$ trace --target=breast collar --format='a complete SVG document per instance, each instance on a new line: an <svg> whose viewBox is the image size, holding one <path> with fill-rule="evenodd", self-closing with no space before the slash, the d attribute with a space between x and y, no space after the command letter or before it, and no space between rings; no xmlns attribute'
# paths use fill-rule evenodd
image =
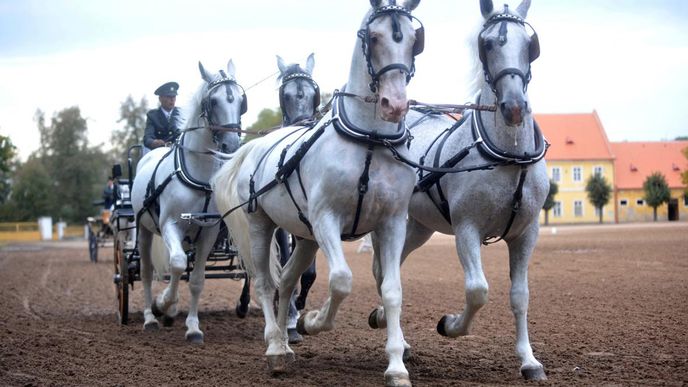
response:
<svg viewBox="0 0 688 387"><path fill-rule="evenodd" d="M193 189L208 192L212 192L212 189L209 183L197 180L190 175L186 166L183 149L184 135L186 133L182 133L174 147L175 150L174 155L174 167L177 175L184 184Z"/></svg>
<svg viewBox="0 0 688 387"><path fill-rule="evenodd" d="M335 100L332 109L332 123L336 131L341 135L359 142L363 142L368 144L383 145L385 141L395 145L405 142L409 136L409 132L405 125L405 119L399 122L396 133L383 135L377 133L377 131L366 128L362 128L355 125L350 121L344 109L343 100L343 96L335 96Z"/></svg>
<svg viewBox="0 0 688 387"><path fill-rule="evenodd" d="M521 154L510 153L496 146L490 139L485 131L480 111L472 112L472 127L473 137L481 154L490 160L501 162L508 164L532 164L537 162L544 158L548 148L549 144L544 137L536 121L533 118L534 132L534 136L535 152L525 152ZM477 102L480 103L480 96L478 96Z"/></svg>

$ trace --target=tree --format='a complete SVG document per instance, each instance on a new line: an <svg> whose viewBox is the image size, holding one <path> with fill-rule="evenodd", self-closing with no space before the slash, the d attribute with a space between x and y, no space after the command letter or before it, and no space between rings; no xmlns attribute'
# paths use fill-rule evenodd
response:
<svg viewBox="0 0 688 387"><path fill-rule="evenodd" d="M52 182L50 192L51 209L47 215L66 221L81 222L88 216L94 213L93 200L100 197L103 185L108 174L110 165L105 154L98 148L89 147L88 142L86 120L81 116L79 108L75 106L61 111L54 115L49 126L45 124L44 113L38 110L35 117L41 134L41 147L36 155Z"/></svg>
<svg viewBox="0 0 688 387"><path fill-rule="evenodd" d="M4 221L34 221L41 216L52 215L55 206L53 202L55 187L54 181L50 176L40 158L33 156L18 168L14 177L14 182L10 201L4 206L0 218Z"/></svg>
<svg viewBox="0 0 688 387"><path fill-rule="evenodd" d="M542 209L546 210L545 211L545 225L548 225L548 213L553 207L555 203L554 198L558 192L558 184L550 179L549 191Z"/></svg>
<svg viewBox="0 0 688 387"><path fill-rule="evenodd" d="M604 176L600 174L592 174L586 183L586 189L588 198L598 211L599 215L599 223L603 223L603 208L609 201L611 197L612 189L611 185L609 184Z"/></svg>
<svg viewBox="0 0 688 387"><path fill-rule="evenodd" d="M657 208L664 203L668 203L671 197L671 193L665 178L661 172L655 172L648 176L643 184L644 198L647 204L653 208L653 220L657 222Z"/></svg>
<svg viewBox="0 0 688 387"><path fill-rule="evenodd" d="M282 122L282 113L280 108L273 109L265 108L259 113L256 121L250 126L245 130L250 131L256 133L247 134L244 139L244 142L247 142L260 136L259 132L263 130L274 128L280 126Z"/></svg>
<svg viewBox="0 0 688 387"><path fill-rule="evenodd" d="M17 155L16 148L12 143L10 138L6 136L0 135L0 205L6 202L10 193L10 180L14 162Z"/></svg>
<svg viewBox="0 0 688 387"><path fill-rule="evenodd" d="M122 128L113 130L111 137L112 147L111 155L112 159L119 163L126 162L126 152L131 145L142 144L146 121L146 114L148 110L148 103L145 97L137 104L130 94L125 101L120 104L120 119L117 121L124 124Z"/></svg>
<svg viewBox="0 0 688 387"><path fill-rule="evenodd" d="M688 187L688 169L686 169L681 173L682 181L683 185ZM688 158L688 147L687 147L683 149L682 152L686 158L687 160ZM688 194L688 189L687 187L687 190L686 194Z"/></svg>

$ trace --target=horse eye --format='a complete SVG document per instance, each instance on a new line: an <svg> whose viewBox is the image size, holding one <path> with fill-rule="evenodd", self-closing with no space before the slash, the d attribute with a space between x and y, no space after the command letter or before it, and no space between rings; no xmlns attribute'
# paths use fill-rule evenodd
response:
<svg viewBox="0 0 688 387"><path fill-rule="evenodd" d="M378 37L376 36L371 36L371 40L370 38L371 44L377 44L378 42Z"/></svg>
<svg viewBox="0 0 688 387"><path fill-rule="evenodd" d="M494 44L492 40L485 40L484 45L485 50L487 50L488 51L493 49Z"/></svg>

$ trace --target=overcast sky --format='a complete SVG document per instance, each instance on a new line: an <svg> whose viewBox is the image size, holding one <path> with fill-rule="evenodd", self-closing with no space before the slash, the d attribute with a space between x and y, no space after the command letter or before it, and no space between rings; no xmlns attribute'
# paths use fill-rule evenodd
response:
<svg viewBox="0 0 688 387"><path fill-rule="evenodd" d="M232 57L237 69L237 79L247 90L250 106L243 125L251 125L260 109L278 107L275 54L281 55L286 61L303 63L310 52L315 53L314 77L324 91L331 91L345 84L353 48L360 49L355 33L370 3L365 0L186 0L0 0L0 134L9 135L24 159L38 147L39 135L33 117L37 108L43 110L48 118L64 108L78 105L88 124L91 145L103 144L107 150L111 131L122 126L117 123L120 104L130 94L137 100L146 97L151 107L158 106L153 91L162 83L173 80L180 83L179 107L196 91L201 81L197 65L199 59L208 70L219 71ZM688 135L688 0L533 0L528 19L540 36L541 56L533 65L533 78L528 92L535 113L576 113L597 111L611 141L655 141ZM417 74L409 86L409 98L430 102L457 103L467 102L466 78L468 65L466 42L481 19L478 0L422 0L414 14L426 25L426 51L417 58ZM506 1L514 8L520 1Z"/></svg>

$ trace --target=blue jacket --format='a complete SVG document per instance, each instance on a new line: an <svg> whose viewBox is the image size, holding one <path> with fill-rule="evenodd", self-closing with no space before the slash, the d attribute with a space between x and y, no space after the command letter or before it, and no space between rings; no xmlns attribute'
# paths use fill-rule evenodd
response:
<svg viewBox="0 0 688 387"><path fill-rule="evenodd" d="M161 108L153 109L148 111L143 141L145 147L152 149L152 141L156 139L161 139L170 142L174 141L180 133L181 120L179 108L174 107L168 121L164 113Z"/></svg>

